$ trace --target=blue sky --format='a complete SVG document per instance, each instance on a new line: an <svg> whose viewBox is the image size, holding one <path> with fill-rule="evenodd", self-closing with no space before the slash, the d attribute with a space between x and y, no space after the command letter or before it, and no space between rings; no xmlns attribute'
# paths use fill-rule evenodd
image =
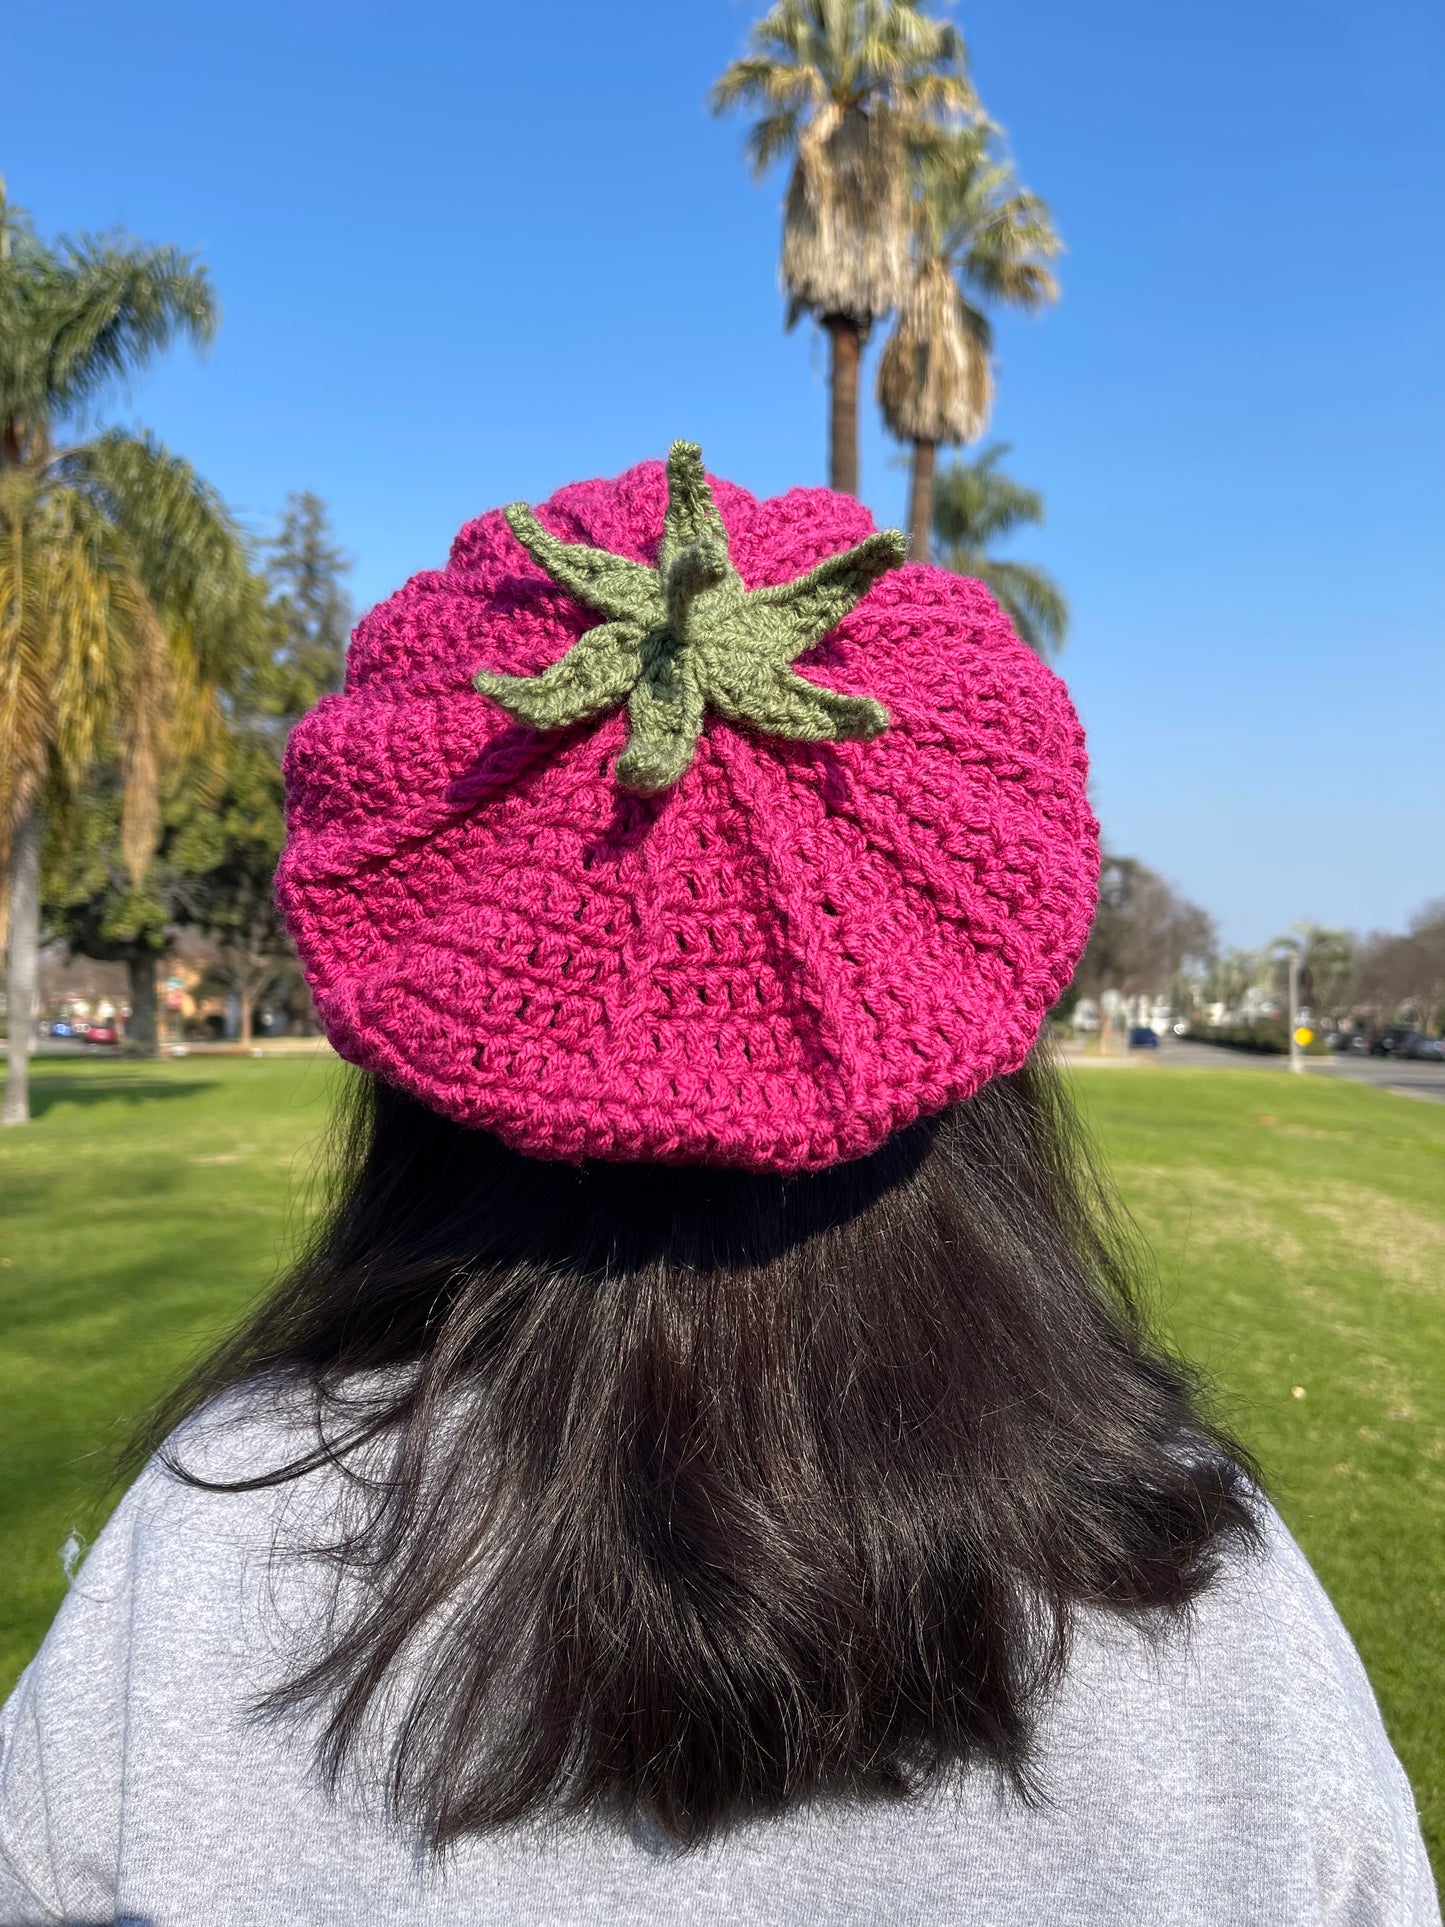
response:
<svg viewBox="0 0 1445 1927"><path fill-rule="evenodd" d="M1445 569L1441 568L1445 151L1435 112L1445 74L1445 18L1430 0L1224 0L1210 8L970 0L957 7L983 100L1008 129L1022 179L1052 202L1066 243L1063 304L1041 320L1002 320L996 436L1012 444L1011 468L1047 495L1049 523L1016 545L1056 573L1074 605L1074 630L1061 663L1092 736L1097 803L1113 847L1147 860L1217 915L1226 942L1258 943L1303 917L1358 927L1393 926L1445 887ZM781 175L753 187L740 162L741 125L709 119L704 93L760 9L746 0L553 0L412 7L306 0L216 6L56 0L12 13L0 86L0 170L45 231L116 225L202 253L225 306L222 335L204 361L181 351L110 412L148 425L197 462L258 529L302 486L329 499L362 605L443 556L455 527L484 508L657 453L677 434L702 441L711 466L763 494L824 477L824 354L809 326L784 334L775 271ZM901 520L905 477L868 403L861 490L882 523Z"/></svg>

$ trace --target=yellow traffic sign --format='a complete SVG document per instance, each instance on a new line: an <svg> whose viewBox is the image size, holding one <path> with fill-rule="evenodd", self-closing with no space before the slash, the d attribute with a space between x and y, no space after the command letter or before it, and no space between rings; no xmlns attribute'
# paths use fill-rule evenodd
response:
<svg viewBox="0 0 1445 1927"><path fill-rule="evenodd" d="M1315 1032L1307 1026L1300 1026L1293 1033L1295 1043L1301 1047L1307 1047L1315 1041Z"/></svg>

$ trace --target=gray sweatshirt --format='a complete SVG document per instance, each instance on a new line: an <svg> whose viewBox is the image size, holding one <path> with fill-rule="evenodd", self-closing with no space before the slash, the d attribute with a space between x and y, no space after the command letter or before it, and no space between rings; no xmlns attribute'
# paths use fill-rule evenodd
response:
<svg viewBox="0 0 1445 1927"><path fill-rule="evenodd" d="M444 1864L408 1846L351 1795L333 1803L317 1785L298 1734L248 1720L247 1701L275 1676L291 1628L321 1606L317 1569L270 1554L295 1507L327 1506L326 1472L291 1487L238 1496L198 1493L153 1464L134 1485L87 1557L45 1642L0 1716L0 1927L56 1921L154 1927L483 1927L624 1927L913 1927L1434 1927L1440 1918L1412 1798L1349 1638L1284 1526L1271 1514L1266 1555L1239 1561L1199 1606L1188 1631L1154 1642L1115 1622L1089 1619L1041 1727L1042 1805L1024 1806L985 1768L899 1808L820 1803L775 1822L743 1825L706 1850L681 1855L643 1828L589 1827L472 1839ZM275 1461L292 1442L263 1410L250 1410L187 1457L220 1474Z"/></svg>

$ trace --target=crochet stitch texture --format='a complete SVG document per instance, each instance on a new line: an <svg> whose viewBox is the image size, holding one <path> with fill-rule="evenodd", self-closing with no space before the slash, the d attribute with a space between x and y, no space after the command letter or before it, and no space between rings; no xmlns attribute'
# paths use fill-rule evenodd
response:
<svg viewBox="0 0 1445 1927"><path fill-rule="evenodd" d="M650 794L622 786L615 767L630 735L625 710L544 729L519 722L472 681L540 677L604 618L548 575L497 510L461 530L445 570L419 575L362 621L352 639L344 693L324 699L292 734L286 757L289 831L276 891L327 1032L339 1052L455 1119L541 1158L696 1162L795 1173L869 1153L896 1130L1021 1065L1082 952L1096 901L1099 832L1086 798L1084 737L1062 682L1017 638L981 584L915 564L883 574L793 670L840 699L883 706L889 725L869 740L784 740L709 710L674 781ZM874 535L869 513L849 497L803 488L766 502L710 477L731 563L745 591L788 584ZM670 492L664 464L648 461L618 478L562 488L536 514L552 536L656 569Z"/></svg>

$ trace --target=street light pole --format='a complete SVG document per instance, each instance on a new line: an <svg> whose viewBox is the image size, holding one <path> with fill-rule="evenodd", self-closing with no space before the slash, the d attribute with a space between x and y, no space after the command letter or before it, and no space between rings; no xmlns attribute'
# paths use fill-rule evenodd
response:
<svg viewBox="0 0 1445 1927"><path fill-rule="evenodd" d="M1289 1012L1289 1063L1292 1072L1304 1074L1304 1052L1299 1039L1300 1024L1299 1011L1299 985L1300 959L1298 950L1291 948L1288 957Z"/></svg>

